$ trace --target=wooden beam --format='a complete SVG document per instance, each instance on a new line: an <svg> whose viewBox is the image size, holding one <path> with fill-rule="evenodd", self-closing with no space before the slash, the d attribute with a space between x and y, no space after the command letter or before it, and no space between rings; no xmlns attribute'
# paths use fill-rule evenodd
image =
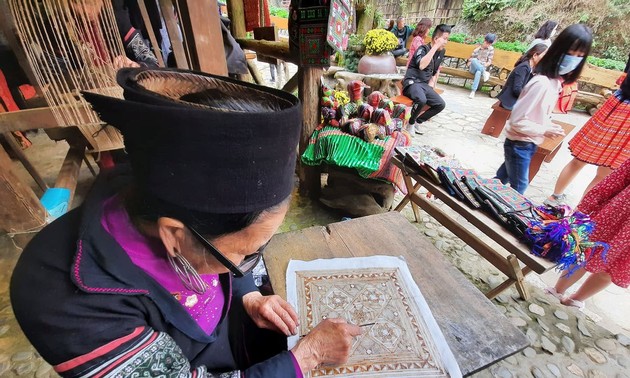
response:
<svg viewBox="0 0 630 378"><path fill-rule="evenodd" d="M288 80L282 88L282 90L288 92L292 93L298 90L299 78L298 74L296 73Z"/></svg>
<svg viewBox="0 0 630 378"><path fill-rule="evenodd" d="M323 68L301 67L298 72L298 77L299 97L301 101L303 109L303 122L299 147L299 156L301 156L308 145L310 137L313 132L320 122L320 100L319 95ZM319 195L321 188L321 184L320 173L318 167L313 167L300 164L298 175L300 179L300 193L314 197Z"/></svg>
<svg viewBox="0 0 630 378"><path fill-rule="evenodd" d="M85 146L71 146L67 153L54 185L55 188L65 188L70 190L70 198L68 202L69 209L73 199L82 162L85 156Z"/></svg>
<svg viewBox="0 0 630 378"><path fill-rule="evenodd" d="M150 42L152 45L154 54L156 55L157 60L160 67L166 67L160 48L160 46L157 41L151 21L146 7L145 0L139 0L138 3L139 8Z"/></svg>
<svg viewBox="0 0 630 378"><path fill-rule="evenodd" d="M246 37L246 30L244 10L244 0L227 0L226 4L228 11L228 16L231 22L231 33L233 37L237 39Z"/></svg>
<svg viewBox="0 0 630 378"><path fill-rule="evenodd" d="M59 126L49 106L44 108L39 108L3 113L0 114L0 133L4 133L12 131L22 131L42 128L42 129L59 127Z"/></svg>
<svg viewBox="0 0 630 378"><path fill-rule="evenodd" d="M22 183L12 170L12 163L10 158L4 149L0 146L0 204L0 230L11 233L32 230L42 227L46 224L46 212L39 200L30 187Z"/></svg>
<svg viewBox="0 0 630 378"><path fill-rule="evenodd" d="M182 36L179 26L175 18L173 0L159 0L159 4L162 17L163 17L177 66L177 68L184 69L189 69L188 61L184 47Z"/></svg>
<svg viewBox="0 0 630 378"><path fill-rule="evenodd" d="M288 41L271 41L247 39L240 38L236 40L243 49L248 49L256 52L256 53L276 58L288 62L297 63L297 60L290 54Z"/></svg>
<svg viewBox="0 0 630 378"><path fill-rule="evenodd" d="M192 59L191 68L197 70L212 74L218 75L227 76L228 72L223 44L223 40L218 9L217 0L177 0L180 11L180 20L184 33L186 42Z"/></svg>
<svg viewBox="0 0 630 378"><path fill-rule="evenodd" d="M251 59L247 59L247 65L250 73L255 83L259 85L264 85L265 83L264 79L261 73L258 69L255 62Z"/></svg>

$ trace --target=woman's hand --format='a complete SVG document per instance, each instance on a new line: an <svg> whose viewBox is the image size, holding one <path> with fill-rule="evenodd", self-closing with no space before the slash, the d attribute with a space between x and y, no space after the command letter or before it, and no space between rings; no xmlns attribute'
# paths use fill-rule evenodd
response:
<svg viewBox="0 0 630 378"><path fill-rule="evenodd" d="M140 67L138 63L133 61L127 57L122 55L118 55L120 56L116 56L113 60L113 64L114 68L118 70L118 69L130 67L135 67L133 68Z"/></svg>
<svg viewBox="0 0 630 378"><path fill-rule="evenodd" d="M242 298L244 307L247 313L254 322L260 328L275 330L288 336L293 335L297 332L297 327L299 323L297 314L290 304L277 295L264 296L259 292L255 291L247 294Z"/></svg>
<svg viewBox="0 0 630 378"><path fill-rule="evenodd" d="M559 125L555 124L554 124L551 128L546 130L544 134L545 137L556 138L554 137L564 136L565 134L564 130Z"/></svg>
<svg viewBox="0 0 630 378"><path fill-rule="evenodd" d="M333 366L343 364L348 360L355 337L362 333L361 329L358 325L348 324L344 319L326 319L321 322L307 335L299 341L295 347L291 350L304 374L321 364L329 365Z"/></svg>

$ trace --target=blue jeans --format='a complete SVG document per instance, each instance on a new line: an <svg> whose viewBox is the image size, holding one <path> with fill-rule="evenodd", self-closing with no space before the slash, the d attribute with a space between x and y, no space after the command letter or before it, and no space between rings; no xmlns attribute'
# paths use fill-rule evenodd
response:
<svg viewBox="0 0 630 378"><path fill-rule="evenodd" d="M471 61L469 70L473 75L474 73L474 80L472 86L472 91L474 92L478 89L481 77L485 69L484 65L476 58L472 58Z"/></svg>
<svg viewBox="0 0 630 378"><path fill-rule="evenodd" d="M511 187L523 195L529 184L529 167L532 157L538 149L537 145L531 142L517 141L506 139L504 145L505 162L501 165L496 174L496 178L500 179L503 184L509 183Z"/></svg>

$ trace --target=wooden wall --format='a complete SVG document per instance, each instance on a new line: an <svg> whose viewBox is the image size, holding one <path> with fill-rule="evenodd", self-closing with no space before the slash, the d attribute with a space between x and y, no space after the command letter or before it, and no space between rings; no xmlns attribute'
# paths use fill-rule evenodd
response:
<svg viewBox="0 0 630 378"><path fill-rule="evenodd" d="M463 0L384 0L377 1L379 10L383 13L385 19L395 19L401 15L406 16L406 23L415 25L422 17L432 18L434 26L441 23L452 24L456 24L461 17L463 4Z"/></svg>

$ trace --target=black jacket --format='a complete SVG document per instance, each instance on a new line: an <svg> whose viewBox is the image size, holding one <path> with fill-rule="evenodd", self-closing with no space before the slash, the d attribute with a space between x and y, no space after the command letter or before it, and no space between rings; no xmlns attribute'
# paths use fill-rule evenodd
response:
<svg viewBox="0 0 630 378"><path fill-rule="evenodd" d="M408 82L408 80L412 80L415 82L421 82L428 83L431 78L438 72L440 66L444 59L445 54L445 50L436 51L430 63L424 69L420 69L420 60L428 54L431 49L431 44L426 44L419 47L418 48L412 57L406 72L404 80L404 84Z"/></svg>
<svg viewBox="0 0 630 378"><path fill-rule="evenodd" d="M61 217L42 230L23 251L12 276L10 292L13 309L21 328L42 357L63 376L72 377L103 369L122 372L122 376L129 376L133 373L170 376L215 376L206 372L230 372L230 377L241 377L239 370L247 368L254 361L243 361L243 338L256 339L259 335L252 335L246 328L253 324L242 308L242 296L257 289L250 274L240 279L227 274L219 275L226 300L220 323L211 335L207 335L170 293L131 262L127 254L101 225L102 203L131 182L128 174L105 174L98 181L83 205ZM242 372L248 377L295 376L292 357L286 350ZM258 345L269 348L267 340L257 339Z"/></svg>
<svg viewBox="0 0 630 378"><path fill-rule="evenodd" d="M501 107L512 110L520 94L525 86L533 76L531 67L528 60L526 60L518 65L510 74L502 90L497 97L501 102Z"/></svg>

